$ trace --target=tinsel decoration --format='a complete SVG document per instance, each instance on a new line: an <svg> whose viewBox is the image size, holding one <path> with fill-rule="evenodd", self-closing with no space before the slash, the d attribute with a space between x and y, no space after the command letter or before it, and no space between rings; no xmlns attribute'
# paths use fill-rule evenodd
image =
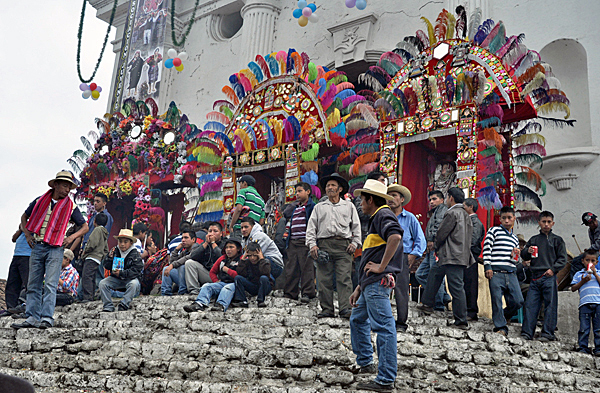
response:
<svg viewBox="0 0 600 393"><path fill-rule="evenodd" d="M221 200L207 200L200 203L198 209L197 213L200 214L205 213L209 213L218 211L223 210L223 201Z"/></svg>

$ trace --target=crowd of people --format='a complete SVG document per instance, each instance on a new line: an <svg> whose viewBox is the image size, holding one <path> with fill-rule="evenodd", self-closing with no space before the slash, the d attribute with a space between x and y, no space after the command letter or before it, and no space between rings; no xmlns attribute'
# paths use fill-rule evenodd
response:
<svg viewBox="0 0 600 393"><path fill-rule="evenodd" d="M78 185L70 172L64 171L48 182L50 189L27 207L12 241L16 243L6 288L7 310L1 310L0 315L25 319L12 325L16 329L53 327L55 306L101 299L103 312L115 312L114 297L121 297L116 310L127 311L144 286L160 281L161 296L189 295L191 303L182 306L186 312L227 311L230 307L249 308L249 297L256 297L257 307L268 307L268 297L278 281L285 297L307 303L317 297L321 309L317 318L335 318L334 292L338 292L337 316L348 319L359 373L377 374L375 380L359 384L358 388L377 391L392 391L397 369L397 334L407 332L411 269L423 290L419 310L427 315L452 308L453 319L447 325L466 330L478 316L478 263L483 264L491 295L493 331L506 337L511 319L522 309L521 337L526 340L554 341L557 322L558 290L556 275L567 265L566 242L552 231L555 216L546 210L539 214L539 233L526 241L514 234L515 212L509 205L499 210L499 224L486 230L477 215L479 203L454 186L445 194L435 189L428 193L429 219L424 230L416 216L404 208L413 199L409 189L399 184L390 184L380 171L369 174L364 186L349 196L349 182L337 173L319 179L326 196L317 202L308 183L296 184L296 201L282 208L282 216L274 240L263 231L265 201L255 187L255 178L246 174L239 179L239 190L229 228L231 236L226 238L221 222L204 223L199 227L182 221L179 232L163 251L158 249L142 222L119 230L116 247L108 249L108 237L113 223L104 194L97 194L87 221L68 195ZM570 274L571 290L580 292L578 351L600 355L600 279L598 261L600 231L596 215L588 212L581 219L589 229L590 247L572 261ZM378 367L375 363L371 332L377 333ZM594 332L594 349L587 344L591 328ZM529 277L526 298L522 292L524 277ZM542 308L543 324L537 336L536 329ZM392 311L392 292L395 300L396 319ZM66 232L70 221L75 229ZM75 243L80 251L73 253Z"/></svg>

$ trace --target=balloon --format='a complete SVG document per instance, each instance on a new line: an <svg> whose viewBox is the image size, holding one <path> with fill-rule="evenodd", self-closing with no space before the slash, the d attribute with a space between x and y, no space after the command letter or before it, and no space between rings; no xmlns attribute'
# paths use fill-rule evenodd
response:
<svg viewBox="0 0 600 393"><path fill-rule="evenodd" d="M83 98L87 99L88 98L92 95L92 91L91 90L87 90L82 93Z"/></svg>
<svg viewBox="0 0 600 393"><path fill-rule="evenodd" d="M95 90L91 92L91 95L93 99L95 99L99 98L100 94L98 91Z"/></svg>
<svg viewBox="0 0 600 393"><path fill-rule="evenodd" d="M307 7L305 7L302 11L302 15L307 18L312 14L312 12L311 8Z"/></svg>
<svg viewBox="0 0 600 393"><path fill-rule="evenodd" d="M167 59L164 64L166 68L170 69L171 68L174 66L174 62L173 59Z"/></svg>
<svg viewBox="0 0 600 393"><path fill-rule="evenodd" d="M102 93L102 88L99 86L96 87L98 88L94 89L100 93L101 91Z"/></svg>
<svg viewBox="0 0 600 393"><path fill-rule="evenodd" d="M356 4L357 0L345 0L346 7L351 8L353 8Z"/></svg>
<svg viewBox="0 0 600 393"><path fill-rule="evenodd" d="M183 61L187 60L188 58L188 54L185 52L181 52L178 57Z"/></svg>
<svg viewBox="0 0 600 393"><path fill-rule="evenodd" d="M167 53L170 58L173 58L177 56L177 51L175 49L171 48L172 49L169 49Z"/></svg>
<svg viewBox="0 0 600 393"><path fill-rule="evenodd" d="M313 23L317 23L319 19L319 17L314 13L310 15L308 19L309 19L309 21Z"/></svg>
<svg viewBox="0 0 600 393"><path fill-rule="evenodd" d="M307 5L310 9L311 7L312 12L316 12L317 7L316 4L312 3Z"/></svg>
<svg viewBox="0 0 600 393"><path fill-rule="evenodd" d="M302 16L298 19L298 23L301 27L305 27L308 23L308 18L304 16Z"/></svg>
<svg viewBox="0 0 600 393"><path fill-rule="evenodd" d="M297 19L301 17L303 12L302 11L301 9L294 9L293 13L293 17Z"/></svg>
<svg viewBox="0 0 600 393"><path fill-rule="evenodd" d="M95 102L96 99L97 101L99 97L96 97L92 96L92 98Z"/></svg>
<svg viewBox="0 0 600 393"><path fill-rule="evenodd" d="M95 83L91 83L89 86L90 90L94 91L95 89L96 91L97 85L96 83Z"/></svg>
<svg viewBox="0 0 600 393"><path fill-rule="evenodd" d="M82 83L79 85L79 89L82 91L84 91L89 90L89 86L85 83Z"/></svg>
<svg viewBox="0 0 600 393"><path fill-rule="evenodd" d="M360 10L364 10L367 6L367 1L365 0L356 0L356 8Z"/></svg>
<svg viewBox="0 0 600 393"><path fill-rule="evenodd" d="M172 60L173 66L178 67L182 64L182 62L180 58L175 58Z"/></svg>
<svg viewBox="0 0 600 393"><path fill-rule="evenodd" d="M301 9L305 8L307 5L307 1L305 0L299 0L297 4L298 8Z"/></svg>
<svg viewBox="0 0 600 393"><path fill-rule="evenodd" d="M182 70L183 72L184 67L182 63L181 65L180 65L176 67L175 67L177 71L181 72Z"/></svg>

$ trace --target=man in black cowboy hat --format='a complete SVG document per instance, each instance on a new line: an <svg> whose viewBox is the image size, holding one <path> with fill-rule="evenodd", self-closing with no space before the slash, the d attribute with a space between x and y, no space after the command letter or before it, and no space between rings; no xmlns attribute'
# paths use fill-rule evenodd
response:
<svg viewBox="0 0 600 393"><path fill-rule="evenodd" d="M334 317L333 290L333 277L335 272L339 303L339 315L344 318L349 318L351 314L349 299L353 289L351 277L353 256L355 251L361 244L360 222L357 211L353 203L341 198L349 189L348 182L338 174L335 173L320 180L320 185L324 189L328 199L316 205L307 225L306 236L306 243L313 259L318 260L320 250L326 252L329 256L329 261L325 263L317 263L317 274L319 298L322 312L318 314L318 318Z"/></svg>

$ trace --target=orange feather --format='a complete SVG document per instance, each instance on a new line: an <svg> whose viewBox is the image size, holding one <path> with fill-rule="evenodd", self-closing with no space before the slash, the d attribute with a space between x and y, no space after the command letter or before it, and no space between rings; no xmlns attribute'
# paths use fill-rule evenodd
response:
<svg viewBox="0 0 600 393"><path fill-rule="evenodd" d="M521 75L518 78L519 83L523 84L528 82L532 80L536 75L539 71L540 72L545 75L545 68L539 63L534 66L528 69Z"/></svg>
<svg viewBox="0 0 600 393"><path fill-rule="evenodd" d="M222 91L235 106L239 105L239 100L233 89L229 86L228 87L227 85L222 88Z"/></svg>

